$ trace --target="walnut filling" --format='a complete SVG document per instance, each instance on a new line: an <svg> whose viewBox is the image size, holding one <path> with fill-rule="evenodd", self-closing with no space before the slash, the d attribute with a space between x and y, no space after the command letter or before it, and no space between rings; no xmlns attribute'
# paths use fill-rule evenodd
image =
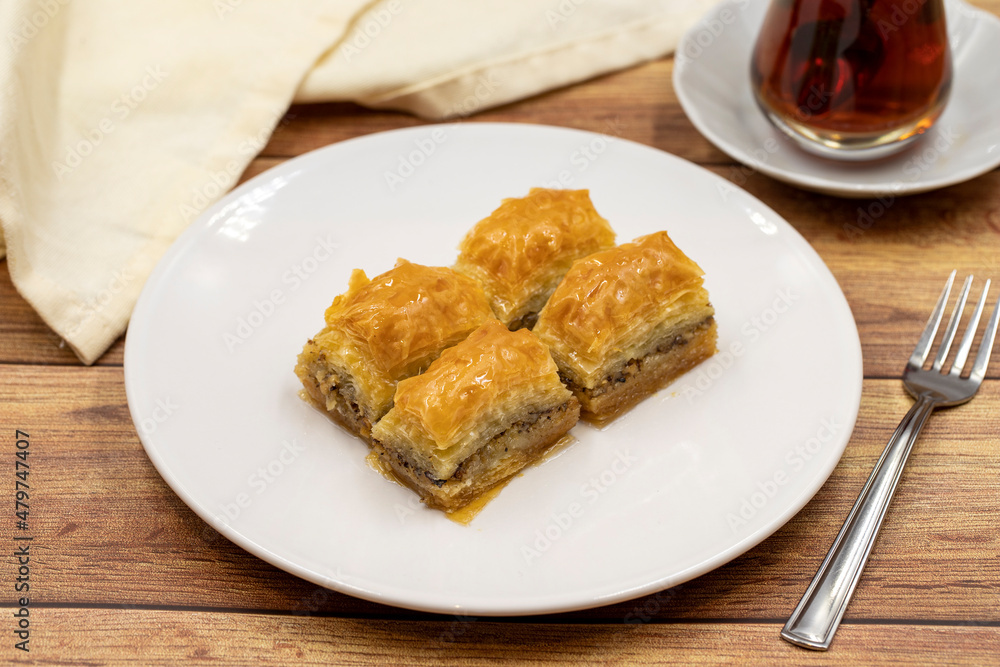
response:
<svg viewBox="0 0 1000 667"><path fill-rule="evenodd" d="M538 312L530 312L521 317L511 321L508 327L511 331L515 331L519 329L524 328L531 330L537 322L538 316Z"/></svg>
<svg viewBox="0 0 1000 667"><path fill-rule="evenodd" d="M324 355L320 354L308 367L308 375L303 380L303 384L312 403L318 408L326 412L345 428L367 440L370 436L373 421L371 417L358 402L357 392L354 386L328 367Z"/></svg>
<svg viewBox="0 0 1000 667"><path fill-rule="evenodd" d="M589 398L595 398L615 389L617 385L626 383L638 376L643 369L644 361L655 355L663 355L685 345L702 334L714 324L714 317L710 316L697 325L668 339L659 342L654 350L642 358L629 359L619 371L606 375L602 381L591 388L583 387L560 371L560 378L567 387L576 394Z"/></svg>
<svg viewBox="0 0 1000 667"><path fill-rule="evenodd" d="M466 478L476 470L493 464L500 453L496 444L504 440L506 436L514 434L522 434L531 430L541 420L550 420L568 409L568 405L564 404L553 409L531 411L523 418L513 423L503 431L499 433L461 463L451 477L447 479L439 479L430 471L417 465L397 450L386 449L404 469L411 470L416 475L425 478L439 488L448 481L461 481ZM504 446L503 453L507 452L508 448Z"/></svg>
<svg viewBox="0 0 1000 667"><path fill-rule="evenodd" d="M466 505L485 492L516 474L539 458L572 428L579 418L580 406L575 397L566 402L548 410L533 410L492 438L464 461L449 479L439 479L430 471L415 465L403 452L376 439L371 440L372 448L384 466L392 470L397 481L417 492L428 506L447 511L454 511Z"/></svg>

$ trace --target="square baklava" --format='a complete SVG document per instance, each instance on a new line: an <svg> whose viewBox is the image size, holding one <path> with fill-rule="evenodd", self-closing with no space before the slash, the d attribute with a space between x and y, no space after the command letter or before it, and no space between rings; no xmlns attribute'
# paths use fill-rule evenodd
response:
<svg viewBox="0 0 1000 667"><path fill-rule="evenodd" d="M372 429L372 446L383 468L389 468L398 480L419 494L426 505L446 511L455 511L538 459L573 427L579 418L579 404L571 392L564 387L546 345L527 329L512 332L496 319L489 320L459 344L447 349L421 374L398 382L392 408Z"/></svg>
<svg viewBox="0 0 1000 667"><path fill-rule="evenodd" d="M494 312L500 321L513 330L523 327L531 328L539 312L574 260L614 245L615 235L608 222L595 210L587 190L564 190L533 188L526 197L505 199L491 215L477 223L467 234L459 246L460 253L453 268L482 282Z"/></svg>
<svg viewBox="0 0 1000 667"><path fill-rule="evenodd" d="M422 372L445 349L461 341L493 315L480 283L447 267L429 267L400 260L395 267L370 281L362 270L353 271L347 292L336 298L325 313L325 327L304 345L295 369L309 400L350 431L368 440L374 423L389 410L398 381Z"/></svg>
<svg viewBox="0 0 1000 667"><path fill-rule="evenodd" d="M581 403L584 418L601 423L614 418L717 352L717 332L713 307L703 283L703 270L671 241L666 232L657 232L575 262L538 316L534 332L549 346L564 381Z"/></svg>

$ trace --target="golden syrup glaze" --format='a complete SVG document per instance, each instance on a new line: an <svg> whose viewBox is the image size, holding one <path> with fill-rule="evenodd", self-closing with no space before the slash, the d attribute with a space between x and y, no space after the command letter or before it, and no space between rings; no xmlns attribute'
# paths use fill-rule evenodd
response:
<svg viewBox="0 0 1000 667"><path fill-rule="evenodd" d="M424 373L400 382L395 393L393 408L374 426L373 437L385 443L407 442L419 461L440 479L449 478L459 463L473 453L481 444L482 434L501 423L504 417L525 405L535 405L544 410L565 403L573 395L560 381L557 368L546 346L528 330L509 331L497 319L487 321L464 341L446 350Z"/></svg>
<svg viewBox="0 0 1000 667"><path fill-rule="evenodd" d="M541 455L538 459L531 464L531 466L539 466L555 458L561 454L573 444L578 441L571 433L567 432Z"/></svg>
<svg viewBox="0 0 1000 667"><path fill-rule="evenodd" d="M353 273L346 293L336 298L325 314L327 327L341 332L345 342L365 349L370 362L380 372L389 377L396 377L409 371L414 364L420 365L428 356L436 356L444 345L458 342L492 315L487 299L479 283L446 267L428 267L400 259L394 268L368 281L363 271L357 270Z"/></svg>
<svg viewBox="0 0 1000 667"><path fill-rule="evenodd" d="M449 519L466 526L512 481L516 478L521 477L528 468L539 466L555 458L578 440L570 433L566 433L534 461L519 472L498 483L475 498L467 505L455 511L446 513Z"/></svg>
<svg viewBox="0 0 1000 667"><path fill-rule="evenodd" d="M526 197L505 199L492 214L475 225L467 234L459 246L460 253L455 265L457 270L482 281L497 317L506 324L513 319L517 310L540 290L550 289L569 268L574 260L614 245L615 235L609 224L594 208L587 190L563 190L532 188Z"/></svg>
<svg viewBox="0 0 1000 667"><path fill-rule="evenodd" d="M666 232L660 231L576 261L540 313L533 332L548 345L560 367L569 366L582 380L597 371L608 359L642 339L670 313L694 297L695 302L708 301L698 294L703 288L702 269L673 243Z"/></svg>
<svg viewBox="0 0 1000 667"><path fill-rule="evenodd" d="M375 450L370 450L366 456L366 461L369 467L378 473L384 478L407 489L408 487L390 466L386 465Z"/></svg>
<svg viewBox="0 0 1000 667"><path fill-rule="evenodd" d="M513 478L520 475L515 475L502 481L486 490L464 506L456 510L443 512L448 519L456 523L467 526L486 506L489 502L493 500ZM405 488L411 488L395 472L392 468L383 462L376 451L371 450L366 457L367 465L387 480Z"/></svg>
<svg viewBox="0 0 1000 667"><path fill-rule="evenodd" d="M349 377L349 381L371 413L378 417L389 409L398 380L420 373L446 348L459 342L493 314L480 283L445 267L428 267L400 260L394 268L370 281L362 270L354 270L347 291L336 298L325 313L326 327L304 348L303 355L309 354L322 359L326 365Z"/></svg>
<svg viewBox="0 0 1000 667"><path fill-rule="evenodd" d="M448 519L458 524L467 526L512 480L523 475L523 469L520 473L511 476L486 490L464 506L456 510L444 513ZM405 488L409 488L390 466L385 465L375 450L370 450L366 457L367 464L376 472L389 481ZM568 432L562 437L528 467L539 466L556 457L578 440Z"/></svg>
<svg viewBox="0 0 1000 667"><path fill-rule="evenodd" d="M509 482L521 475L514 475L489 488L464 506L454 511L445 512L445 516L450 520L461 525L468 526L475 517L495 498L496 498Z"/></svg>
<svg viewBox="0 0 1000 667"><path fill-rule="evenodd" d="M566 433L533 462L520 472L500 482L473 499L469 504L455 511L446 513L447 517L454 522L467 525L514 479L522 476L527 468L539 466L555 458L578 440L572 434Z"/></svg>

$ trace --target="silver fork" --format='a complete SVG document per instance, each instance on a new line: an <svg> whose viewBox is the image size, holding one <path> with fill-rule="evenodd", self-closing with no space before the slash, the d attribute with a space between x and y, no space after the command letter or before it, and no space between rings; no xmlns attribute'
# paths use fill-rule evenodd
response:
<svg viewBox="0 0 1000 667"><path fill-rule="evenodd" d="M827 555L798 605L781 631L781 637L801 647L819 650L828 649L852 595L873 545L911 449L927 419L935 408L953 406L969 401L976 393L985 375L998 325L999 299L986 327L970 375L966 378L961 377L974 339L990 285L987 280L977 306L971 317L949 372L942 371L964 309L972 281L972 275L967 277L943 336L941 346L929 370L923 369L936 336L956 274L952 271L934 310L904 370L902 378L904 385L916 401L894 432Z"/></svg>

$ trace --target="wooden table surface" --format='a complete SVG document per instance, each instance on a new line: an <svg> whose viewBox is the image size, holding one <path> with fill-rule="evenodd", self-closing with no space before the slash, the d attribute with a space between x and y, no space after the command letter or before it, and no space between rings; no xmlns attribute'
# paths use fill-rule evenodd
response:
<svg viewBox="0 0 1000 667"><path fill-rule="evenodd" d="M463 122L504 121L551 124L619 135L683 157L741 185L784 217L811 243L837 278L854 312L864 352L864 381L860 416L845 453L829 480L802 511L762 544L712 572L657 595L600 608L551 616L501 619L441 616L388 607L318 588L250 555L212 530L173 494L148 461L126 407L120 339L93 367L83 367L14 290L6 270L0 273L0 434L6 516L0 526L2 606L0 661L25 660L44 664L165 663L180 662L346 664L437 664L449 659L475 665L495 662L637 664L655 663L860 664L909 663L1000 664L1000 437L1000 353L975 401L934 415L918 443L831 652L819 653L793 647L777 635L830 545L888 437L911 403L897 376L950 269L1000 280L1000 169L941 191L896 199L871 227L856 235L844 229L871 200L852 201L808 193L742 168L704 139L684 116L671 85L673 60L665 59L471 117ZM332 104L293 107L244 179L301 153L349 138L422 122L406 115ZM30 534L30 654L16 649L16 578L15 537ZM31 468L30 531L15 531L15 430L30 433ZM981 0L978 5L1000 14L1000 0Z"/></svg>

